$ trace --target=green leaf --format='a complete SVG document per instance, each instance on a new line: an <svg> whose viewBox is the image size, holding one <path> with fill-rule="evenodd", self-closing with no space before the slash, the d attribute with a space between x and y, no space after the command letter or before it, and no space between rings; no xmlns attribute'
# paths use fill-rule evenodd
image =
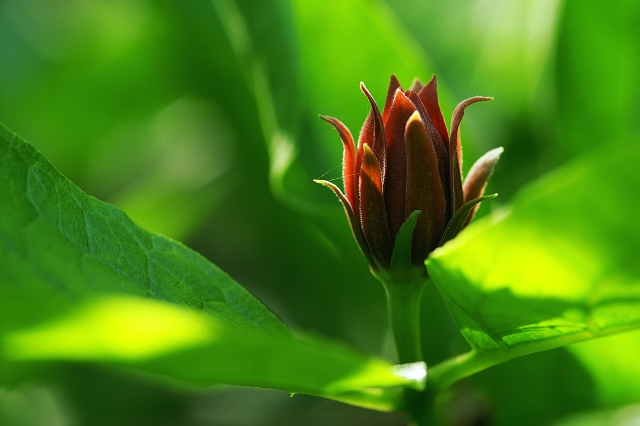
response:
<svg viewBox="0 0 640 426"><path fill-rule="evenodd" d="M498 194L491 194L493 195L484 196L471 200L460 207L456 212L448 224L442 237L439 246L441 246L455 237L461 231L473 208L478 204L483 201L497 197Z"/></svg>
<svg viewBox="0 0 640 426"><path fill-rule="evenodd" d="M58 172L42 155L4 127L0 127L0 206L0 307L0 331L36 320L49 310L63 309L74 301L90 295L116 292L151 297L203 311L218 318L229 328L260 331L281 335L288 334L286 326L268 309L222 271L195 252L170 239L147 232L136 225L122 212L114 207L88 196Z"/></svg>
<svg viewBox="0 0 640 426"><path fill-rule="evenodd" d="M0 127L0 250L0 358L16 361L41 360L65 360L88 361L128 366L203 385L217 383L264 387L324 396L381 410L392 410L398 407L401 390L397 386L422 387L426 373L424 363L408 369L392 369L388 362L359 355L341 347L314 339L297 341L275 315L223 272L195 252L176 242L143 230L118 209L86 195L62 175L35 149L5 128Z"/></svg>
<svg viewBox="0 0 640 426"><path fill-rule="evenodd" d="M239 333L213 317L200 315L194 311L151 300L126 296L110 296L88 301L60 317L32 328L9 333L2 341L2 354L13 361L54 360L91 361L126 366L201 385L220 383L278 389L324 396L381 410L394 410L399 403L400 389L393 388L403 385L420 389L424 384L425 368L423 363L392 368L388 362L378 359L369 359L337 345L310 338L301 341L281 336Z"/></svg>
<svg viewBox="0 0 640 426"><path fill-rule="evenodd" d="M640 331L636 331L629 333L619 334L600 339L585 341L567 348L589 373L594 385L596 395L601 406L611 407L624 404L637 403L640 399L640 366L637 361L640 357Z"/></svg>
<svg viewBox="0 0 640 426"><path fill-rule="evenodd" d="M468 374L515 357L640 327L640 265L637 261L637 254L640 250L640 229L635 225L636 213L640 208L640 200L633 196L640 184L637 165L640 161L640 150L636 147L630 147L623 152L604 152L569 165L521 193L509 213L486 218L434 253L427 262L428 268L459 328L474 350L471 354L445 364L443 369L434 367L436 379L442 373L450 378Z"/></svg>
<svg viewBox="0 0 640 426"><path fill-rule="evenodd" d="M411 259L412 237L418 217L421 212L420 210L416 210L410 214L410 215L401 226L396 236L396 240L391 260L391 268L393 272L407 271L411 269L412 264Z"/></svg>

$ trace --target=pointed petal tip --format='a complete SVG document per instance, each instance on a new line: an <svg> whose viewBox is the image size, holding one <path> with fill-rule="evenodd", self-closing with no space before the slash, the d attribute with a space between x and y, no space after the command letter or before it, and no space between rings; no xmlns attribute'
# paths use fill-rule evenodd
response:
<svg viewBox="0 0 640 426"><path fill-rule="evenodd" d="M326 122L331 123L332 117L320 114L318 114L318 117L322 120Z"/></svg>
<svg viewBox="0 0 640 426"><path fill-rule="evenodd" d="M375 102L373 99L373 97L370 92L367 88L363 81L360 84L360 88L363 93L367 96L372 103L376 103Z"/></svg>
<svg viewBox="0 0 640 426"><path fill-rule="evenodd" d="M366 154L373 154L373 152L371 148L367 142L363 143L363 152Z"/></svg>
<svg viewBox="0 0 640 426"><path fill-rule="evenodd" d="M319 114L318 113L318 117L322 120L326 122L335 126L335 122L339 122L339 120L333 117L325 115Z"/></svg>
<svg viewBox="0 0 640 426"><path fill-rule="evenodd" d="M496 162L504 151L504 147L499 147L491 150L484 154L483 156L486 160Z"/></svg>
<svg viewBox="0 0 640 426"><path fill-rule="evenodd" d="M408 90L411 91L413 91L417 93L424 87L424 85L420 79L416 77L417 78L414 78L410 87Z"/></svg>
<svg viewBox="0 0 640 426"><path fill-rule="evenodd" d="M340 191L341 192L337 186L331 182L326 180L318 179L313 179L313 182L329 188L335 191L336 190Z"/></svg>
<svg viewBox="0 0 640 426"><path fill-rule="evenodd" d="M407 126L410 123L414 121L417 121L422 122L419 112L416 109L410 117L407 122Z"/></svg>

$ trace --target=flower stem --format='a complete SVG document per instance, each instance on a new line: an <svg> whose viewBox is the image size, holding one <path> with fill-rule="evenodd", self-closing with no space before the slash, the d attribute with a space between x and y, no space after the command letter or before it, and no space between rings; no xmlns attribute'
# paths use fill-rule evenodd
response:
<svg viewBox="0 0 640 426"><path fill-rule="evenodd" d="M421 298L426 285L426 280L416 280L408 282L395 282L383 281L387 297L387 301L390 325L396 351L397 358L397 362L401 364L420 361L423 361L420 330L420 314Z"/></svg>

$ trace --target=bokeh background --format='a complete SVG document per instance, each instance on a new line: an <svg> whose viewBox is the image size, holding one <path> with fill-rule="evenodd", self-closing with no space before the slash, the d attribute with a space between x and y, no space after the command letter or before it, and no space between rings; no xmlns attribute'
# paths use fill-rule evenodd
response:
<svg viewBox="0 0 640 426"><path fill-rule="evenodd" d="M294 330L335 339L370 354L393 357L382 287L371 277L333 194L312 182L313 178L340 179L341 143L335 131L316 117L319 113L338 117L357 135L370 106L357 86L363 80L379 102L383 102L390 74L395 73L406 88L416 76L426 81L436 72L445 119L458 101L476 95L495 96L495 101L469 108L462 129L465 169L486 150L502 145L506 149L487 190L501 195L478 210L480 216L507 204L519 189L565 163L597 149L622 150L640 135L640 111L634 103L640 96L640 2L580 0L182 0L0 0L0 121L42 151L59 170L89 194L120 207L143 227L179 240L203 254L262 300ZM372 412L312 397L265 390L222 387L211 389L180 387L129 372L75 364L47 364L25 372L23 382L0 390L0 419L26 425L404 425L401 415ZM604 401L596 397L594 372L571 351L560 349L523 358L491 369L461 383L440 398L441 414L451 424L621 424L640 415L640 409L632 405L633 397ZM434 287L424 297L425 352L429 365L468 350Z"/></svg>

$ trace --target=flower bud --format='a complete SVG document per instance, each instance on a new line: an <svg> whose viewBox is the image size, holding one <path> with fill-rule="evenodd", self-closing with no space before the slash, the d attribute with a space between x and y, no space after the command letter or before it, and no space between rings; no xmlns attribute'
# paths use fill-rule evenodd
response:
<svg viewBox="0 0 640 426"><path fill-rule="evenodd" d="M355 238L373 271L419 269L424 272L424 261L432 251L454 237L469 223L482 200L496 196L482 196L487 182L503 148L491 150L473 165L463 185L461 175L462 161L459 128L466 106L493 98L476 96L461 102L454 111L449 134L438 103L436 75L424 86L416 79L408 91L404 91L394 75L391 79L384 108L381 113L373 97L361 82L361 88L371 104L371 110L363 126L356 149L352 135L346 126L335 118L320 116L336 129L342 140L344 148L343 165L344 194L334 183L320 180L315 181L332 189L342 202Z"/></svg>

